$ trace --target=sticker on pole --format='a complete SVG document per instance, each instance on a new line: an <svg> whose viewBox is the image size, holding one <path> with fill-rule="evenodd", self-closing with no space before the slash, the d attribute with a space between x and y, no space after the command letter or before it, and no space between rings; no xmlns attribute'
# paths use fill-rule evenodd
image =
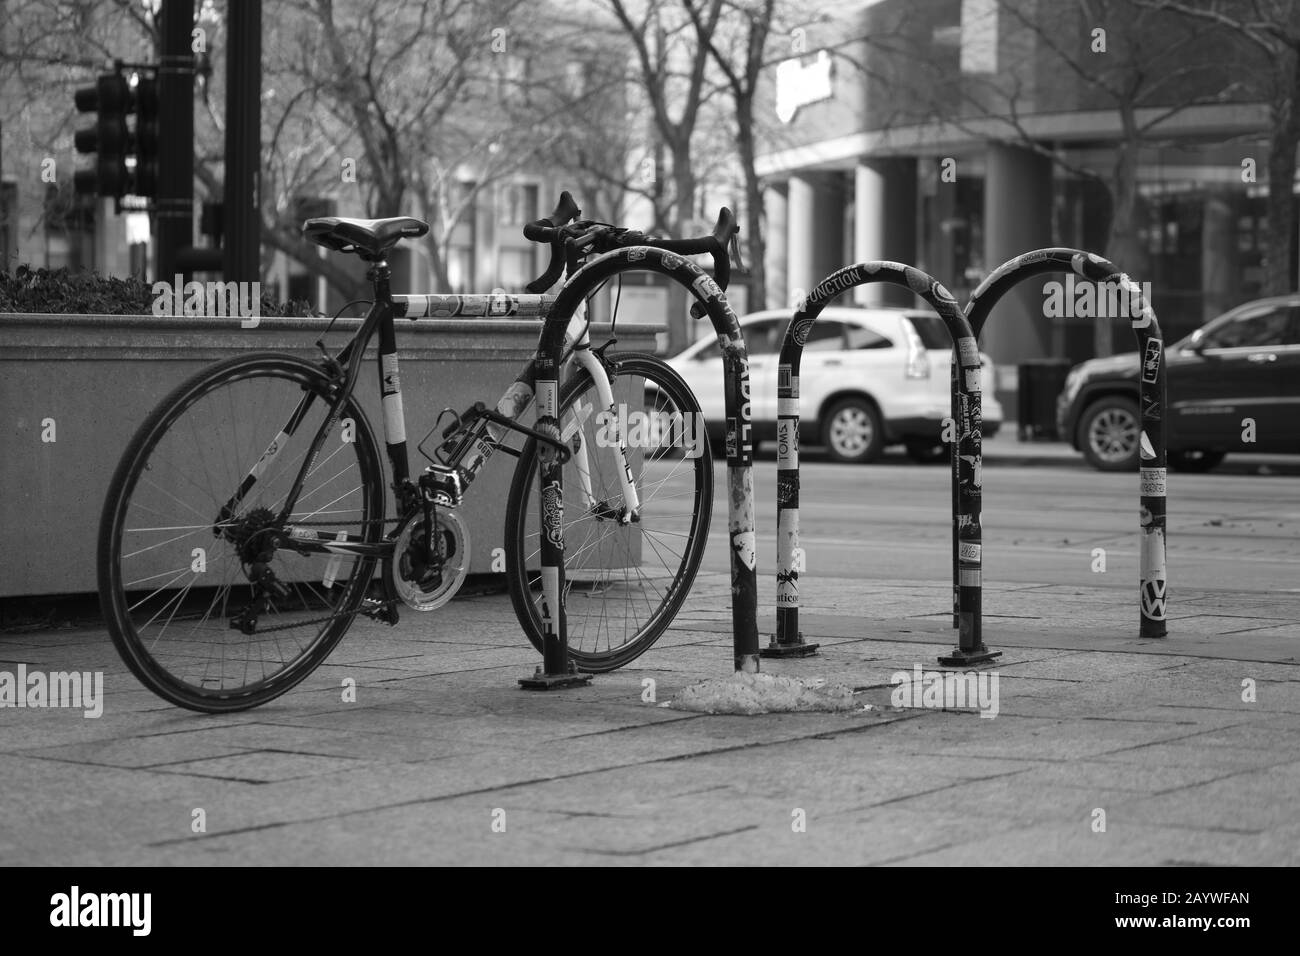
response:
<svg viewBox="0 0 1300 956"><path fill-rule="evenodd" d="M982 545L964 542L960 542L958 554L960 561L978 564L981 562Z"/></svg>
<svg viewBox="0 0 1300 956"><path fill-rule="evenodd" d="M979 352L975 338L968 336L957 339L957 343L961 366L968 367L979 367L980 363Z"/></svg>
<svg viewBox="0 0 1300 956"><path fill-rule="evenodd" d="M1157 384L1162 352L1162 342L1158 339L1150 339L1146 344L1142 366L1141 381L1146 384Z"/></svg>
<svg viewBox="0 0 1300 956"><path fill-rule="evenodd" d="M1163 468L1140 468L1141 495L1147 496L1166 497L1166 484L1167 470Z"/></svg>

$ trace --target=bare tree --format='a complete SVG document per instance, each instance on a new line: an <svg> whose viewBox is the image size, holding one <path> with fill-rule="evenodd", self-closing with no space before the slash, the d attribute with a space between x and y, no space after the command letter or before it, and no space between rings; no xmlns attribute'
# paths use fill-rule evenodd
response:
<svg viewBox="0 0 1300 956"><path fill-rule="evenodd" d="M7 209L7 215L30 223L28 231L19 238L30 240L37 230L55 227L79 208L71 183L79 156L73 149L73 132L79 122L72 95L75 87L93 84L96 75L108 69L113 58L151 61L158 43L157 18L141 5L95 3L91 0L3 0L0 4L0 120L7 173L16 174L19 209ZM17 263L0 263L2 269ZM54 159L53 170L46 162Z"/></svg>
<svg viewBox="0 0 1300 956"><path fill-rule="evenodd" d="M693 148L701 107L706 97L706 83L710 52L702 38L711 39L718 24L724 0L702 0L699 11L688 5L689 13L666 0L649 0L641 16L634 15L625 0L607 0L614 15L632 45L640 90L646 101L655 134L669 155L673 190L670 221L665 224L670 232L678 232L692 223L698 181L694 165ZM674 283L669 290L668 338L670 352L683 348L693 339L687 326L685 289ZM659 163L655 164L655 184L660 182ZM656 203L656 215L663 208Z"/></svg>
<svg viewBox="0 0 1300 956"><path fill-rule="evenodd" d="M437 288L451 286L447 253L455 230L485 191L520 169L544 165L558 142L572 137L571 117L608 92L600 84L574 85L568 66L586 27L517 0L436 0L398 3L376 0L340 5L330 0L293 0L285 4L297 17L289 27L296 42L280 45L278 58L267 66L277 85L271 111L271 179L277 191L274 207L267 210L265 239L288 252L294 246L297 224L288 218L294 194L343 195L355 187L369 216L417 214L432 224L424 245ZM300 253L299 260L311 271L343 284L338 270Z"/></svg>
<svg viewBox="0 0 1300 956"><path fill-rule="evenodd" d="M1203 0L1195 5L1174 0L1138 0L1145 6L1178 14L1194 24L1213 24L1246 44L1258 55L1251 58L1240 72L1246 84L1268 105L1270 119L1268 165L1267 252L1264 267L1263 294L1278 295L1292 291L1291 271L1296 255L1293 189L1297 166L1297 150L1300 146L1300 4L1288 0Z"/></svg>
<svg viewBox="0 0 1300 956"><path fill-rule="evenodd" d="M707 50L723 77L731 99L736 155L745 188L745 226L743 234L748 254L750 275L749 292L751 302L766 302L765 250L762 184L756 170L758 125L755 118L755 103L764 69L775 59L768 48L777 4L776 0L728 0L723 20L728 21L726 31L711 27L705 17L708 8L705 0L682 0L695 28L698 44Z"/></svg>
<svg viewBox="0 0 1300 956"><path fill-rule="evenodd" d="M998 17L1011 26L998 41L1015 47L1012 63L990 74L961 71L955 59L923 57L924 50L901 37L866 37L869 52L888 59L910 58L914 68L900 72L876 65L896 81L910 74L906 89L894 86L898 99L908 104L897 118L943 124L968 136L1032 150L1074 174L1099 180L1112 196L1105 254L1139 278L1145 267L1145 249L1139 238L1139 161L1143 148L1163 143L1162 127L1178 114L1194 106L1227 102L1241 93L1242 84L1232 78L1201 32L1158 9L1141 7L1133 0L1083 0L1028 6L1015 0L997 0ZM1033 131L1032 114L1042 112L1044 97L1066 98L1072 110L1084 103L1114 110L1119 127L1110 168L1100 169L1067 161L1054 142L1046 142ZM1112 325L1100 321L1094 325L1094 345L1098 356L1113 352Z"/></svg>

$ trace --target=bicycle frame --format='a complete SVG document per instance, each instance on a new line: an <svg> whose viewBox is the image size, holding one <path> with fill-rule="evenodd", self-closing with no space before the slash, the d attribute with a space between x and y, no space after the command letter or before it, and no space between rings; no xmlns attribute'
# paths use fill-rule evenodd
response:
<svg viewBox="0 0 1300 956"><path fill-rule="evenodd" d="M326 440L359 377L365 351L376 332L385 445L392 472L399 522L413 515L419 506L419 493L411 479L395 334L395 318L454 317L537 317L546 321L557 296L541 294L426 294L392 295L388 288L389 270L379 263L370 272L377 296L355 336L327 366L335 371L336 392L328 415L319 427L276 520L287 536L284 544L303 554L328 553L338 556L385 557L392 553L392 539L370 544L343 533L317 532L288 520ZM456 475L455 505L487 463L509 429L495 421L483 420L483 427L471 432L458 448L459 456L447 464L448 471ZM605 367L591 348L585 307L578 308L565 331L565 347L593 379L601 406L615 412L614 394ZM316 396L307 393L221 511L217 523L229 516L270 465L303 420ZM496 403L496 413L504 419L515 422L534 402L531 361ZM626 505L623 523L636 520L640 504L627 454L626 437L617 432L618 415L614 414L610 425L620 458L619 477ZM588 508L595 507L585 442L573 450L582 496ZM560 435L565 444L582 422L578 419Z"/></svg>

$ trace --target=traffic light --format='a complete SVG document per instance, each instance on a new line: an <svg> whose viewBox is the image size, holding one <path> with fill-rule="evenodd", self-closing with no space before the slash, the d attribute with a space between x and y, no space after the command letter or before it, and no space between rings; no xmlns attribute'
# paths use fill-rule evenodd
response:
<svg viewBox="0 0 1300 956"><path fill-rule="evenodd" d="M158 174L158 101L156 78L140 78L134 88L120 71L98 76L95 86L77 89L73 95L78 112L97 112L95 127L75 131L74 143L78 153L97 154L94 169L77 171L73 176L76 193L119 199L128 194L151 198L156 194ZM128 128L127 117L136 113L135 129ZM134 171L128 165L128 157L134 157Z"/></svg>
<svg viewBox="0 0 1300 956"><path fill-rule="evenodd" d="M157 193L159 166L159 105L158 82L155 77L141 77L137 83L135 93L137 111L135 143L136 147L136 158L134 192L137 196L154 197Z"/></svg>

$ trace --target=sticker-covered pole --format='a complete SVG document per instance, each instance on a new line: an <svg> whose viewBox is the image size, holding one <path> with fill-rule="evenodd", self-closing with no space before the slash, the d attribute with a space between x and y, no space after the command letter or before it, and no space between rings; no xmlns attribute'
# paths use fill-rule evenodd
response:
<svg viewBox="0 0 1300 956"><path fill-rule="evenodd" d="M759 646L757 628L757 586L752 464L752 435L748 357L737 317L716 282L694 262L676 254L652 248L633 246L612 251L591 259L565 283L544 326L539 354L558 357L568 322L580 304L611 276L628 271L653 271L687 287L708 316L718 339L723 356L727 447L727 478L733 636L733 666L737 671L757 672L759 668ZM538 374L539 400L542 374Z"/></svg>
<svg viewBox="0 0 1300 956"><path fill-rule="evenodd" d="M957 601L959 646L939 660L947 665L971 665L988 661L1001 653L989 651L982 639L982 551L980 509L982 475L981 426L981 373L978 349L964 314L949 292L931 276L906 264L875 260L844 267L818 284L796 311L786 331L778 366L778 415L798 432L798 364L811 327L826 305L850 288L881 281L905 287L926 300L937 311L953 339L958 363L953 406L957 438L958 510L959 555ZM807 560L798 540L799 481L797 452L792 451L785 459L785 467L778 470L778 555L777 586L778 600L776 645L798 643L799 574Z"/></svg>
<svg viewBox="0 0 1300 956"><path fill-rule="evenodd" d="M1035 275L1051 272L1072 272L1100 286L1099 296L1109 290L1117 291L1119 307L1127 309L1136 335L1141 365L1138 384L1141 415L1139 470L1140 524L1139 637L1156 638L1167 636L1166 507L1167 460L1162 416L1167 408L1167 376L1162 335L1154 311L1139 286L1107 259L1081 250L1057 247L1031 251L1002 264L975 289L966 310L973 334L978 337L996 302L1013 286Z"/></svg>
<svg viewBox="0 0 1300 956"><path fill-rule="evenodd" d="M813 656L820 645L806 643L799 628L799 575L805 571L806 565L799 538L799 379L801 356L811 322L797 325L792 321L787 328L779 359L778 385L777 536L776 629L769 643L761 651L762 656L776 658Z"/></svg>
<svg viewBox="0 0 1300 956"><path fill-rule="evenodd" d="M563 467L559 449L550 443L538 441L538 454L541 602L543 664L532 677L521 679L519 683L526 689L548 689L590 682L590 675L580 675L573 671L568 653L563 529ZM550 333L557 324L552 315L547 320L534 362L537 413L536 430L541 434L560 441L558 373L562 354L564 325L558 337Z"/></svg>

